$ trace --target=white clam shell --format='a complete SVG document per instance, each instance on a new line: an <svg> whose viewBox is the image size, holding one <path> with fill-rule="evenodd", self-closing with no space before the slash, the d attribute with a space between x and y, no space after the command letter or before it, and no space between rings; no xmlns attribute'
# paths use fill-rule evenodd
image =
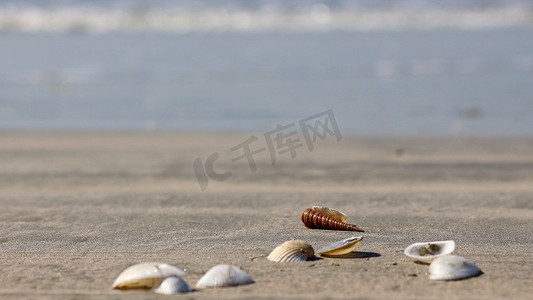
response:
<svg viewBox="0 0 533 300"><path fill-rule="evenodd" d="M131 266L126 269L121 273L119 275L114 282L112 287L115 289L148 289L158 284L163 279L172 276L182 276L187 274L186 272L176 267L164 263L152 262L145 262L147 263L142 263Z"/></svg>
<svg viewBox="0 0 533 300"><path fill-rule="evenodd" d="M159 294L166 294L166 295L186 293L191 291L191 289L187 283L182 279L178 277L174 276L171 276L166 278L159 283L159 285L153 288L152 291Z"/></svg>
<svg viewBox="0 0 533 300"><path fill-rule="evenodd" d="M471 261L463 257L454 255L451 255L438 258L431 263L429 267L429 278L432 280L455 280L464 279L481 275L482 273L481 269Z"/></svg>
<svg viewBox="0 0 533 300"><path fill-rule="evenodd" d="M198 288L210 288L223 287L244 285L254 283L253 278L244 271L236 266L220 264L212 268L202 276L195 286Z"/></svg>
<svg viewBox="0 0 533 300"><path fill-rule="evenodd" d="M341 256L347 254L351 252L357 248L360 244L364 236L358 235L360 236L353 236L343 240L336 242L318 250L317 253L319 255L328 257Z"/></svg>
<svg viewBox="0 0 533 300"><path fill-rule="evenodd" d="M314 250L312 246L306 242L301 240L291 240L283 243L274 249L269 255L267 259L274 262L301 262L306 261L314 257Z"/></svg>
<svg viewBox="0 0 533 300"><path fill-rule="evenodd" d="M347 216L343 213L337 210L333 209L323 206L312 206L312 209L326 215L331 217L332 218L341 222L346 223L347 221Z"/></svg>
<svg viewBox="0 0 533 300"><path fill-rule="evenodd" d="M419 243L415 243L409 246L405 249L404 254L413 260L425 263L430 263L437 258L451 254L455 248L455 243L452 239L447 241L425 242Z"/></svg>

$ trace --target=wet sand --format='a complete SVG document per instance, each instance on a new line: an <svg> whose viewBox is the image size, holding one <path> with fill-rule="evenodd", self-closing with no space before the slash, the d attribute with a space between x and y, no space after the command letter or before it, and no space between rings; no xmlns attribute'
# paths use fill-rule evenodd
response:
<svg viewBox="0 0 533 300"><path fill-rule="evenodd" d="M196 291L179 297L204 299L217 298L373 298L522 299L533 294L533 138L403 137L344 137L340 143L331 137L317 142L313 152L302 146L293 159L281 153L273 166L267 151L256 155L257 171L253 173L245 160L231 161L237 155L228 150L250 137L246 134L100 133L0 133L0 268L3 272L0 299L36 298L54 299L61 298L129 299L156 298L154 294L142 291L123 292L110 289L112 282L121 271L132 264L148 261L165 262L186 269L190 274L184 278L191 286L211 267L220 263L235 264L248 272L257 283L240 287ZM349 221L365 229L364 238L354 257L338 259L326 258L302 263L278 264L269 262L265 258L274 247L288 239L304 239L318 249L332 242L351 236L351 232L306 229L300 221L300 212L314 204L325 205L346 212ZM454 282L430 281L427 277L428 266L411 263L403 254L404 248L413 242L455 239L456 253L474 261L485 273L480 277ZM206 191L201 191L192 166L197 156L204 160L215 151L221 155L214 166L217 172L232 171L230 178L220 182L210 180ZM261 138L254 146L261 146Z"/></svg>

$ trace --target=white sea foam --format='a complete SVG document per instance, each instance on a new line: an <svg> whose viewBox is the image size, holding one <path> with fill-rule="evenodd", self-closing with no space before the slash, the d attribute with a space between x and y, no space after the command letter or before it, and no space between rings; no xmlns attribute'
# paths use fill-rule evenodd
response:
<svg viewBox="0 0 533 300"><path fill-rule="evenodd" d="M118 32L141 32L145 31L186 33L191 32L234 31L278 31L282 30L303 31L344 30L369 31L374 30L431 29L441 28L474 29L520 27L533 27L533 6L520 3L501 7L474 8L470 7L441 8L437 7L414 8L410 7L396 7L376 8L370 7L342 9L337 8L333 9L324 4L317 4L291 9L267 6L256 9L249 9L237 7L212 6L196 8L185 6L118 6L112 7L81 5L53 6L18 5L0 5L0 32L84 32L95 33Z"/></svg>

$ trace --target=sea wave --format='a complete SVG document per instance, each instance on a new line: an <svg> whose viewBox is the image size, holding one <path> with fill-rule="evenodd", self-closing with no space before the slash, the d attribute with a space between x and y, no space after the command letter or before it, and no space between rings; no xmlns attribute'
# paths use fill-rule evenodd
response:
<svg viewBox="0 0 533 300"><path fill-rule="evenodd" d="M235 7L191 7L145 6L111 7L81 5L59 6L11 5L0 5L0 32L21 32L25 33L56 32L76 32L97 33L120 32L175 32L179 33L196 32L231 31L309 31L342 30L368 31L377 30L433 29L450 28L471 30L492 28L533 27L533 6L523 3L518 3L501 7L457 7L453 8L431 7L391 7L379 8L369 7L333 8L321 3L292 10L273 7L265 7L257 9L250 9Z"/></svg>

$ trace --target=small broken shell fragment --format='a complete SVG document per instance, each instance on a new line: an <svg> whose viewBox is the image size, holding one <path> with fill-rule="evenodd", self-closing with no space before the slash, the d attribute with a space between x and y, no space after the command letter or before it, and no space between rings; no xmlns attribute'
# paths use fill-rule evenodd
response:
<svg viewBox="0 0 533 300"><path fill-rule="evenodd" d="M334 209L329 208L324 206L312 206L312 209L330 217L341 222L346 223L347 221L347 216L343 213Z"/></svg>
<svg viewBox="0 0 533 300"><path fill-rule="evenodd" d="M454 255L439 257L432 262L429 267L429 279L434 280L457 280L464 279L481 275L483 273L480 268L471 261L463 257Z"/></svg>
<svg viewBox="0 0 533 300"><path fill-rule="evenodd" d="M197 288L210 288L223 287L244 285L254 283L253 279L246 272L236 266L221 264L213 267L200 278L196 285Z"/></svg>
<svg viewBox="0 0 533 300"><path fill-rule="evenodd" d="M344 230L364 232L364 230L360 228L355 225L346 223L345 221L341 221L342 218L335 213L334 212L333 216L320 212L324 211L329 214L332 211L338 212L329 208L319 207L320 211L310 208L305 209L301 216L301 220L307 228L339 230Z"/></svg>
<svg viewBox="0 0 533 300"><path fill-rule="evenodd" d="M274 249L269 255L267 259L274 262L301 262L309 260L314 257L314 250L312 246L306 242L302 240L291 240L283 243Z"/></svg>
<svg viewBox="0 0 533 300"><path fill-rule="evenodd" d="M152 291L159 294L166 294L166 295L186 293L192 291L188 284L184 280L180 278L175 276L171 276L164 279L159 283L159 285L153 288Z"/></svg>
<svg viewBox="0 0 533 300"><path fill-rule="evenodd" d="M343 240L336 242L318 250L317 254L321 256L330 257L341 256L349 253L356 249L360 244L364 236L358 235L360 236L353 236Z"/></svg>
<svg viewBox="0 0 533 300"><path fill-rule="evenodd" d="M430 263L437 258L451 254L455 248L455 243L452 239L447 241L425 242L419 243L415 243L409 246L405 249L404 254L413 260L429 264Z"/></svg>
<svg viewBox="0 0 533 300"><path fill-rule="evenodd" d="M187 274L186 272L176 267L164 263L150 262L140 263L129 267L119 274L119 275L114 282L112 288L115 289L149 289L158 284L164 278L172 276L182 276Z"/></svg>

